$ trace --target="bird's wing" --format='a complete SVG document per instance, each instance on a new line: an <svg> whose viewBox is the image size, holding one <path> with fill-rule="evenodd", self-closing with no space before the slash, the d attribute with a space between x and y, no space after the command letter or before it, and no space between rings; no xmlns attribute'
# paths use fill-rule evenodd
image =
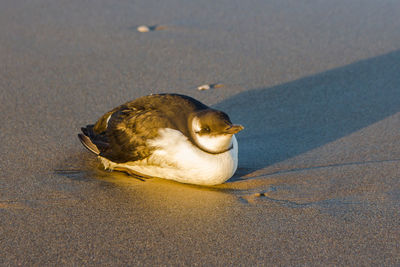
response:
<svg viewBox="0 0 400 267"><path fill-rule="evenodd" d="M145 109L126 105L122 105L117 109L105 114L94 127L94 131L97 132L97 138L92 139L93 143L97 146L97 142L99 142L100 155L114 162L121 163L131 161L135 161L144 159L151 155L154 148L148 146L147 140L157 137L159 128L176 128L170 120L162 112L155 109ZM104 130L99 134L99 129Z"/></svg>

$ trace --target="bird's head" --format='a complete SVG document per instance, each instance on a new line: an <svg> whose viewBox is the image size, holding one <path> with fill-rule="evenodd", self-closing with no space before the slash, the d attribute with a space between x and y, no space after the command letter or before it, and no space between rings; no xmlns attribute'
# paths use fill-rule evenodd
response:
<svg viewBox="0 0 400 267"><path fill-rule="evenodd" d="M212 109L207 109L200 111L196 112L190 117L189 123L191 131L191 135L196 144L202 149L207 152L212 153L221 153L226 151L230 149L232 145L232 136L245 128L240 125L236 125L231 122L227 114L221 111L216 110Z"/></svg>

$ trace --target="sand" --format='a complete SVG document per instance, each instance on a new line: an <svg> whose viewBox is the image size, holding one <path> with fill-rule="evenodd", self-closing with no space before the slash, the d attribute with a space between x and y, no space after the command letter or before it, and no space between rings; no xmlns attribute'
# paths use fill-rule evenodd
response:
<svg viewBox="0 0 400 267"><path fill-rule="evenodd" d="M400 262L400 17L400 3L396 1L293 1L136 1L19 1L3 0L0 4L0 246L0 266L87 265L261 265L310 266L317 265L398 266ZM201 187L157 179L142 182L121 173L103 171L94 157L82 147L76 136L80 127L93 122L105 112L117 105L140 96L159 92L172 92L186 94L229 113L233 121L247 127L237 136L239 144L239 168L237 174L225 184L212 187ZM204 84L221 84L225 86L200 91L196 88ZM148 25L157 30L137 32L139 25Z"/></svg>

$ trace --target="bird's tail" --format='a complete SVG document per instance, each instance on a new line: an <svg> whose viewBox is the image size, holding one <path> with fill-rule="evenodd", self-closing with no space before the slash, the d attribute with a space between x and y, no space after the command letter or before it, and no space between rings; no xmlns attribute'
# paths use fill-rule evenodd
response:
<svg viewBox="0 0 400 267"><path fill-rule="evenodd" d="M83 135L82 133L77 134L80 141L84 146L86 148L93 153L99 156L100 152L98 148L91 140L89 136L91 135L87 132L91 129L86 128L82 128Z"/></svg>

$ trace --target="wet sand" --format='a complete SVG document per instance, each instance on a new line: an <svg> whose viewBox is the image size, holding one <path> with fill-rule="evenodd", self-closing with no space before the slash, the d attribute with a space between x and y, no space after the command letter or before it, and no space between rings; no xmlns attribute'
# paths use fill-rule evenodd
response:
<svg viewBox="0 0 400 267"><path fill-rule="evenodd" d="M5 1L0 2L0 145L0 266L29 265L270 265L302 266L319 265L398 266L400 262L400 74L400 4L395 1L282 1L220 2L142 1L52 1L39 0L27 2ZM84 149L76 136L81 126L91 123L114 106L143 95L160 92L187 94L228 113L234 121L247 127L237 136L239 144L239 168L235 176L224 184L212 187L194 186L158 179L142 182L121 173L103 171L93 155ZM160 30L137 32L139 25L161 26ZM196 88L205 84L221 84L225 86L200 91Z"/></svg>

